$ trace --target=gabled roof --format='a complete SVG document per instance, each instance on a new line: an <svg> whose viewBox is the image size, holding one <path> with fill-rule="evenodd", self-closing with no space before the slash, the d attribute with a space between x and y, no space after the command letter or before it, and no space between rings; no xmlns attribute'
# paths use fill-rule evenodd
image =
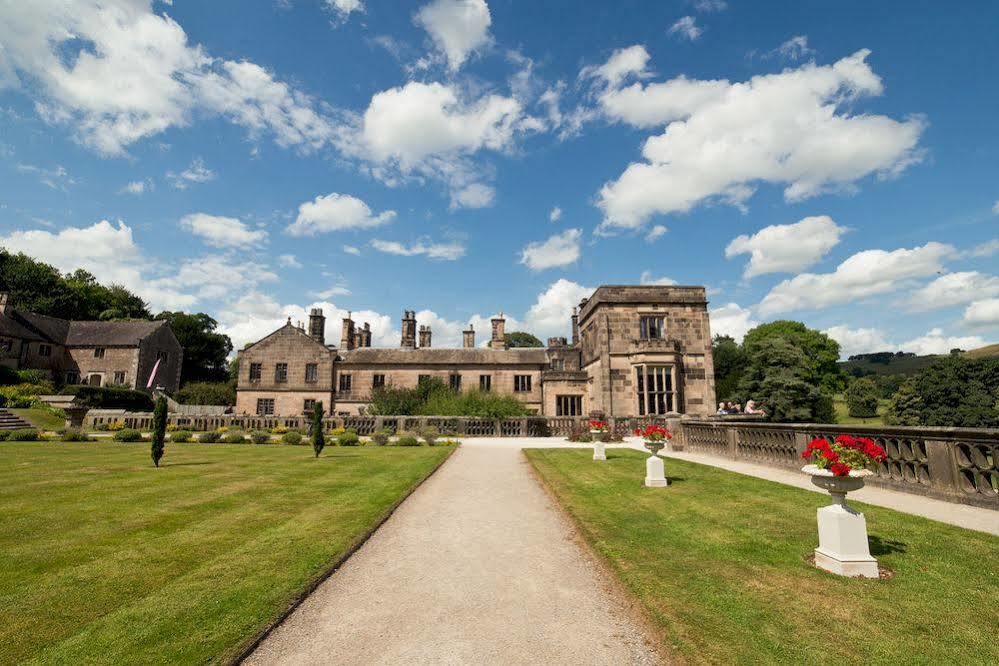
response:
<svg viewBox="0 0 999 666"><path fill-rule="evenodd" d="M34 313L16 310L15 316L50 341L59 344L64 344L69 327L69 321L62 319Z"/></svg>
<svg viewBox="0 0 999 666"><path fill-rule="evenodd" d="M359 348L359 349L339 351L344 363L407 365L542 365L547 363L546 351L542 348L519 348L503 350L484 348L429 348L407 349L379 348Z"/></svg>
<svg viewBox="0 0 999 666"><path fill-rule="evenodd" d="M70 347L77 346L137 346L140 341L164 326L168 326L167 321L73 321L69 322L65 345Z"/></svg>
<svg viewBox="0 0 999 666"><path fill-rule="evenodd" d="M283 334L288 334L299 335L305 341L320 348L329 353L335 353L335 348L323 344L311 337L303 330L292 324L289 317L288 322L264 337L244 347L239 353L241 353L252 349L276 336Z"/></svg>

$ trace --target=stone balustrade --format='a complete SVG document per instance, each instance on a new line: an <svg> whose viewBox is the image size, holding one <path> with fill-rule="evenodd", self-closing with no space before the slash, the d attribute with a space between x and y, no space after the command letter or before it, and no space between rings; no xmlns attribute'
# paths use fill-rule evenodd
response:
<svg viewBox="0 0 999 666"><path fill-rule="evenodd" d="M867 426L824 424L778 424L763 422L759 416L731 415L695 419L672 414L653 418L605 418L611 430L618 435L630 435L634 429L655 423L669 428L675 435L671 447L759 464L798 470L804 463L801 454L813 438L847 434L869 437L885 449L889 458L877 468L867 483L971 505L999 509L999 429ZM349 428L365 437L385 428L395 432L417 432L427 427L435 427L445 436L535 437L544 436L564 437L588 427L589 417L528 417L504 419L428 416L329 416L323 419L326 429ZM201 431L229 428L251 431L277 428L306 429L310 423L307 416L198 415L170 414L167 422L179 428ZM129 427L147 431L152 426L152 412L125 412L121 410L89 410L84 425L91 428L120 421Z"/></svg>
<svg viewBox="0 0 999 666"><path fill-rule="evenodd" d="M703 420L683 419L678 440L687 450L765 465L798 469L804 464L802 455L811 439L821 436L831 440L840 434L868 437L884 448L889 458L874 469L876 476L868 478L868 483L894 489L987 508L999 509L999 429L983 429L936 427L904 427L819 424L784 424L739 422L728 420Z"/></svg>

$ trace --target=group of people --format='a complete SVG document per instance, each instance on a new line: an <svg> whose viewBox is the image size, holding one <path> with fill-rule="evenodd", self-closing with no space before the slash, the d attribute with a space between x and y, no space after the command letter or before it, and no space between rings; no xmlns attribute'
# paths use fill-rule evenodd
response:
<svg viewBox="0 0 999 666"><path fill-rule="evenodd" d="M748 400L744 411L740 403L726 402L720 402L716 413L720 415L743 414L765 414L765 411L758 406L754 400Z"/></svg>

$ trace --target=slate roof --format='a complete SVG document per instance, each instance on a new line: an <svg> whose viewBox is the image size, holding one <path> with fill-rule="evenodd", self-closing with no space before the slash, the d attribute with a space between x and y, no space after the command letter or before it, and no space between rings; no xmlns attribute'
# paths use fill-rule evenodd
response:
<svg viewBox="0 0 999 666"><path fill-rule="evenodd" d="M339 353L344 363L403 365L547 365L547 357L544 348L521 348L502 350L483 348L448 348L410 349L376 348L363 348L351 350L341 350Z"/></svg>
<svg viewBox="0 0 999 666"><path fill-rule="evenodd" d="M7 316L0 316L0 334L31 340L46 341L69 347L82 346L128 347L138 345L139 341L168 323L164 321L69 321L28 312L16 311Z"/></svg>

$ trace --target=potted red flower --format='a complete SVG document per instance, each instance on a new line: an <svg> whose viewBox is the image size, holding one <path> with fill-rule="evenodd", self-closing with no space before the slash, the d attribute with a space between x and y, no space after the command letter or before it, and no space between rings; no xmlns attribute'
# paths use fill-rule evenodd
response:
<svg viewBox="0 0 999 666"><path fill-rule="evenodd" d="M608 432L608 425L605 421L595 420L589 420L590 433L595 436L597 435L601 435Z"/></svg>
<svg viewBox="0 0 999 666"><path fill-rule="evenodd" d="M840 434L831 444L825 437L817 437L810 442L801 457L812 462L801 469L812 476L812 483L829 492L838 503L843 503L847 492L858 490L864 486L864 477L874 474L869 467L888 458L886 452L869 438Z"/></svg>
<svg viewBox="0 0 999 666"><path fill-rule="evenodd" d="M594 419L589 421L590 430L591 436L594 446L593 460L606 460L604 437L609 430L608 424L604 421Z"/></svg>
<svg viewBox="0 0 999 666"><path fill-rule="evenodd" d="M672 439L672 433L664 427L656 425L651 425L644 428L638 428L633 431L635 435L643 438L645 448L655 455L665 447L667 441Z"/></svg>

